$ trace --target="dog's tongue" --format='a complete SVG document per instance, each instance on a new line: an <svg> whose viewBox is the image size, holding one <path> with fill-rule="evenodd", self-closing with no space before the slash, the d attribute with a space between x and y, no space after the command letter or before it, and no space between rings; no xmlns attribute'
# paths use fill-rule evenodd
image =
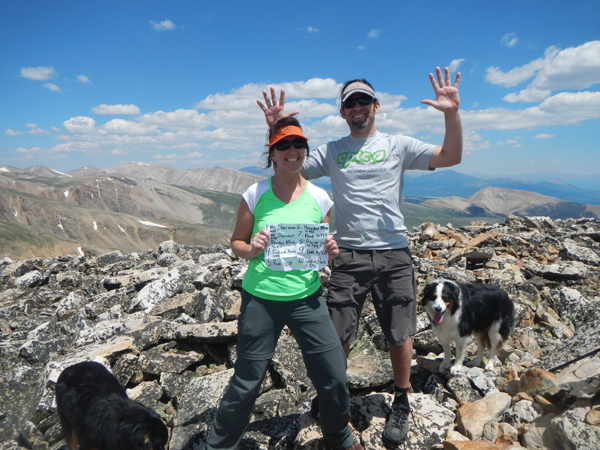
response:
<svg viewBox="0 0 600 450"><path fill-rule="evenodd" d="M433 319L436 324L440 324L442 322L443 318L443 314L442 313L438 313L434 315L434 319Z"/></svg>

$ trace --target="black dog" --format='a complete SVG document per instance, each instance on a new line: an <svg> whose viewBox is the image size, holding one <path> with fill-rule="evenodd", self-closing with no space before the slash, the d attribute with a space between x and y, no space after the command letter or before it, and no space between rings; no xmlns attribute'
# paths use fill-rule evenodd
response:
<svg viewBox="0 0 600 450"><path fill-rule="evenodd" d="M59 377L56 386L56 394L57 408L64 438L70 450L164 450L168 437L167 427L156 412L127 397L125 390L114 376L101 364L89 361L76 364L65 369Z"/></svg>
<svg viewBox="0 0 600 450"><path fill-rule="evenodd" d="M440 367L441 371L449 369L451 364L451 342L456 342L456 360L450 371L454 374L460 372L471 335L476 334L478 346L477 357L472 363L476 366L480 365L483 359L484 347L490 347L489 359L485 367L487 371L494 369L494 363L499 363L497 356L501 343L508 338L514 318L514 304L505 291L494 286L482 284L457 283L444 279L439 279L434 281L425 288L422 303L432 321L433 331L440 341L444 350L445 356L444 360Z"/></svg>

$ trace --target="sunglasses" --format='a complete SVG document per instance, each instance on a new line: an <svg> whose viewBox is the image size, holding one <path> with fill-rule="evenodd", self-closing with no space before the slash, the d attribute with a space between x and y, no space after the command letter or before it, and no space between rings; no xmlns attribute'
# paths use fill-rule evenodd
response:
<svg viewBox="0 0 600 450"><path fill-rule="evenodd" d="M377 101L377 99L369 96L370 97L361 97L344 101L342 103L342 107L346 109L350 109L354 107L357 101L361 106L367 106Z"/></svg>
<svg viewBox="0 0 600 450"><path fill-rule="evenodd" d="M307 148L307 140L301 138L297 138L292 140L283 140L276 143L272 146L277 150L282 151L288 150L291 146L293 144L296 149L302 149Z"/></svg>

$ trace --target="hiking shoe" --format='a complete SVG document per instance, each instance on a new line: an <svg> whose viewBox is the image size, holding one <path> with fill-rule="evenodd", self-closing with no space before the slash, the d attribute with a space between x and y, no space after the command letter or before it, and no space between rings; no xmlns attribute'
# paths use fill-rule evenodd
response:
<svg viewBox="0 0 600 450"><path fill-rule="evenodd" d="M312 418L316 421L320 420L319 419L320 412L319 407L319 395L316 395L312 400L311 404L310 413Z"/></svg>
<svg viewBox="0 0 600 450"><path fill-rule="evenodd" d="M354 440L353 444L350 446L343 449L344 450L363 450L362 446L357 442L359 441Z"/></svg>
<svg viewBox="0 0 600 450"><path fill-rule="evenodd" d="M409 413L411 412L410 408L400 403L394 402L392 406L389 416L388 416L384 430L382 434L383 439L393 444L398 445L405 441L409 428Z"/></svg>

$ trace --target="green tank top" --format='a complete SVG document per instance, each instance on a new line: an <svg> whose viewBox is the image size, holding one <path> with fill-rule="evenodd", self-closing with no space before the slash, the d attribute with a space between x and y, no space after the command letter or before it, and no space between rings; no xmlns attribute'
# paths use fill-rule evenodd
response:
<svg viewBox="0 0 600 450"><path fill-rule="evenodd" d="M333 204L325 191L309 183L300 198L289 204L284 203L275 196L271 187L271 178L250 187L243 196L254 215L254 224L252 235L265 228L265 224L320 224ZM246 291L255 296L269 300L282 301L290 301L300 299L315 293L321 286L318 272L311 270L294 270L286 272L274 271L266 267L263 253L249 261L248 269L243 279L242 286Z"/></svg>

